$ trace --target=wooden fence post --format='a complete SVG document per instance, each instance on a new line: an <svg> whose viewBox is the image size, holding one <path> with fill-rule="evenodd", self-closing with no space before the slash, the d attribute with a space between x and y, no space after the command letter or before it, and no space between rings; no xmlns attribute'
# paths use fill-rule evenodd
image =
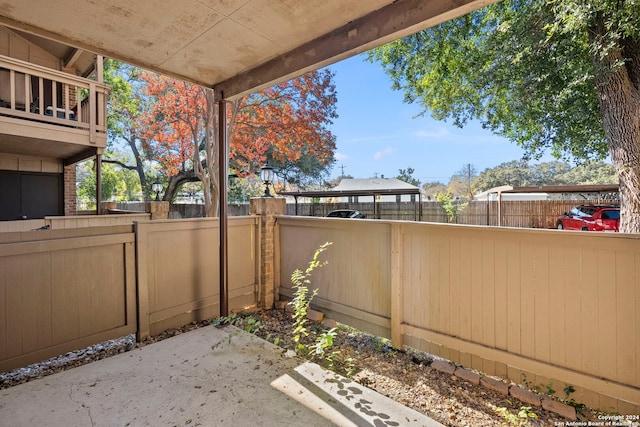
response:
<svg viewBox="0 0 640 427"><path fill-rule="evenodd" d="M403 338L403 294L402 290L403 282L401 262L403 258L403 239L404 227L400 224L395 223L391 225L391 317L390 321L391 333L391 339L393 347L399 349L403 348L404 343Z"/></svg>

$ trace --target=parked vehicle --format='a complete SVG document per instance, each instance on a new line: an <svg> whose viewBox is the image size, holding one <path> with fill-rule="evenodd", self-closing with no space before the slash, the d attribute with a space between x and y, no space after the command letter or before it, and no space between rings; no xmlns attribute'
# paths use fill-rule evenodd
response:
<svg viewBox="0 0 640 427"><path fill-rule="evenodd" d="M557 225L557 229L592 231L619 232L620 208L615 205L578 205L558 218Z"/></svg>
<svg viewBox="0 0 640 427"><path fill-rule="evenodd" d="M366 216L358 211L356 210L335 210L330 212L327 216L328 217L343 218L366 218Z"/></svg>

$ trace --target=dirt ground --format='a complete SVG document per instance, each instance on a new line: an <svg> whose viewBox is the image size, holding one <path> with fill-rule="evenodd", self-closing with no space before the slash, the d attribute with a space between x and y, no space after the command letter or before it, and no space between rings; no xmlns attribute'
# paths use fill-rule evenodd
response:
<svg viewBox="0 0 640 427"><path fill-rule="evenodd" d="M326 352L340 352L334 358L332 368L342 375L351 375L359 383L370 388L426 415L447 426L553 426L569 420L539 407L531 407L511 397L502 395L454 376L443 373L430 367L434 357L428 354L408 349L401 350L393 348L388 340L339 325L332 347ZM256 334L285 348L293 348L291 314L279 309L252 313L253 317L258 318L263 326ZM597 421L597 412L585 407L577 407L578 421ZM310 334L306 342L310 342L327 329L321 325L309 323ZM317 357L314 361L326 367L330 364Z"/></svg>

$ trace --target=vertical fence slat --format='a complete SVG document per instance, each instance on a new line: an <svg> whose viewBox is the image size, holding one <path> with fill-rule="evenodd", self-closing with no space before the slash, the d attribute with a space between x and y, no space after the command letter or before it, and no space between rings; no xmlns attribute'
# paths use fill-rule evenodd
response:
<svg viewBox="0 0 640 427"><path fill-rule="evenodd" d="M403 230L399 224L392 224L391 227L391 315L391 325L390 323L392 345L396 348L404 348L402 325L403 321L402 306L403 299L402 288L402 271L400 263L404 255L402 251L403 246L402 239Z"/></svg>

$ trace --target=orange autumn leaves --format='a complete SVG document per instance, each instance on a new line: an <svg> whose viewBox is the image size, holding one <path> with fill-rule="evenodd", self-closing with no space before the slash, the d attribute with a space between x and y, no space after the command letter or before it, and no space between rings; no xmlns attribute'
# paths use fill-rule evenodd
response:
<svg viewBox="0 0 640 427"><path fill-rule="evenodd" d="M335 150L335 138L327 127L337 115L335 105L337 100L331 72L326 71L312 72L300 77L247 96L230 103L228 122L230 145L229 150L230 168L247 173L255 172L269 158L296 162L303 154L314 156L323 164L330 164ZM144 133L145 148L152 151L156 160L161 163L168 176L192 169L194 161L203 161L200 152L206 151L205 144L217 144L217 107L207 102L205 88L152 73L143 73L142 77L148 99L147 109L139 120Z"/></svg>

